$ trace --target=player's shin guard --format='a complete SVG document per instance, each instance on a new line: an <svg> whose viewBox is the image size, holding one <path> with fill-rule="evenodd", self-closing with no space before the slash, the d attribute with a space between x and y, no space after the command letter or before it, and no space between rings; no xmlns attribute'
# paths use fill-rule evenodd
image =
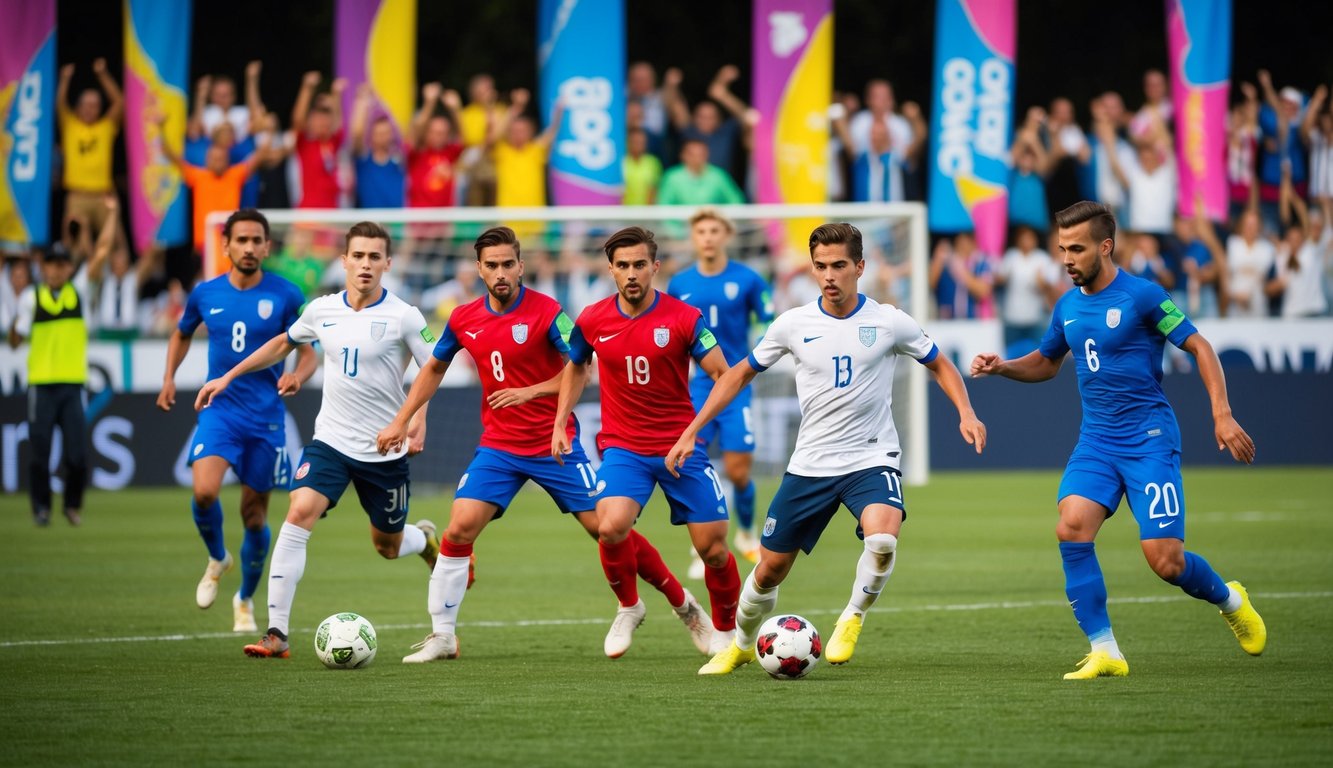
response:
<svg viewBox="0 0 1333 768"><path fill-rule="evenodd" d="M709 594L713 623L716 630L725 632L735 628L737 608L741 589L741 583L734 555L728 551L726 563L720 567L707 566L705 572L705 584Z"/></svg>
<svg viewBox="0 0 1333 768"><path fill-rule="evenodd" d="M736 617L737 633L735 643L743 650L753 650L757 637L757 633L767 615L775 609L778 597L778 586L766 590L759 588L754 579L753 570L746 579L740 593Z"/></svg>
<svg viewBox="0 0 1333 768"><path fill-rule="evenodd" d="M425 533L417 526L409 523L404 525L403 534L397 556L401 558L420 553L425 550L427 541Z"/></svg>
<svg viewBox="0 0 1333 768"><path fill-rule="evenodd" d="M428 609L432 622L432 632L439 634L455 634L459 607L466 594L469 564L473 550L473 544L455 544L443 539L441 543L440 553L430 579L428 591Z"/></svg>
<svg viewBox="0 0 1333 768"><path fill-rule="evenodd" d="M240 596L242 600L248 600L252 598L262 577L271 541L271 533L268 525L264 524L260 529L245 529L240 551L242 574Z"/></svg>
<svg viewBox="0 0 1333 768"><path fill-rule="evenodd" d="M839 620L844 620L854 615L864 616L865 612L875 603L894 569L896 562L897 537L891 534L881 533L865 536L864 549L857 563L855 579L850 600Z"/></svg>
<svg viewBox="0 0 1333 768"><path fill-rule="evenodd" d="M621 606L627 608L636 605L639 600L637 585L637 571L634 542L627 538L615 544L599 541L599 552L604 572L610 587L617 597Z"/></svg>
<svg viewBox="0 0 1333 768"><path fill-rule="evenodd" d="M1194 553L1186 551L1184 555L1185 565L1179 576L1170 582L1192 597L1210 602L1215 605L1221 605L1226 602L1231 590L1205 559Z"/></svg>
<svg viewBox="0 0 1333 768"><path fill-rule="evenodd" d="M199 533L205 544L211 559L221 561L226 557L226 552L223 531L223 511L220 502L216 500L208 507L200 507L196 501L192 500L191 504L194 521Z"/></svg>
<svg viewBox="0 0 1333 768"><path fill-rule="evenodd" d="M737 487L734 492L735 500L735 506L739 527L747 531L753 531L756 492L754 483L751 479L744 487Z"/></svg>
<svg viewBox="0 0 1333 768"><path fill-rule="evenodd" d="M1107 608L1107 590L1092 542L1060 542L1059 546L1064 568L1066 584L1065 591L1077 622L1088 638L1094 650L1114 649L1114 656L1119 657L1119 650L1115 643Z"/></svg>
<svg viewBox="0 0 1333 768"><path fill-rule="evenodd" d="M306 559L308 541L312 532L286 522L280 529L273 553L268 586L269 628L275 628L285 635L289 634L290 614L297 586L303 575Z"/></svg>
<svg viewBox="0 0 1333 768"><path fill-rule="evenodd" d="M686 601L682 585L666 565L657 549L636 530L632 529L628 539L634 547L638 575L664 595L672 607L680 607Z"/></svg>

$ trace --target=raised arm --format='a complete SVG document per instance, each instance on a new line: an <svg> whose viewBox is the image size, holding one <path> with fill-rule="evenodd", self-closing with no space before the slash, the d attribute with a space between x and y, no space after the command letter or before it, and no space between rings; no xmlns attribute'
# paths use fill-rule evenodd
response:
<svg viewBox="0 0 1333 768"><path fill-rule="evenodd" d="M196 410L201 410L209 406L214 398L238 377L254 371L272 366L285 359L296 346L285 332L276 336L239 363L220 378L206 382L197 395L195 403Z"/></svg>
<svg viewBox="0 0 1333 768"><path fill-rule="evenodd" d="M197 81L193 100L192 111L187 123L187 137L192 141L197 140L205 134L204 120L204 112L206 108L208 95L212 82L211 76L204 75Z"/></svg>
<svg viewBox="0 0 1333 768"><path fill-rule="evenodd" d="M1253 462L1256 450L1254 442L1234 419L1228 398L1224 374L1219 360L1210 343L1200 333L1193 333L1180 347L1195 358L1198 370L1210 398L1218 450L1228 449L1235 460L1249 464Z"/></svg>
<svg viewBox="0 0 1333 768"><path fill-rule="evenodd" d="M553 105L551 118L549 123L542 132L535 139L536 143L548 148L552 145L558 133L564 114L564 102L558 98Z"/></svg>
<svg viewBox="0 0 1333 768"><path fill-rule="evenodd" d="M96 58L93 63L93 69L107 97L107 110L104 118L118 125L123 117L124 109L124 98L123 93L119 86L108 70L105 58Z"/></svg>
<svg viewBox="0 0 1333 768"><path fill-rule="evenodd" d="M971 376L976 378L988 375L996 375L1022 382L1031 383L1046 381L1054 377L1061 368L1064 358L1053 359L1045 357L1038 349L1022 357L1005 361L993 353L983 353L976 356L971 365Z"/></svg>
<svg viewBox="0 0 1333 768"><path fill-rule="evenodd" d="M716 101L735 117L743 121L749 108L747 104L733 93L730 89L731 84L739 78L740 73L738 68L733 65L725 65L719 70L710 84L708 91L709 97Z"/></svg>
<svg viewBox="0 0 1333 768"><path fill-rule="evenodd" d="M245 96L247 107L250 113L251 127L251 133L256 132L259 128L262 117L267 110L261 98L260 83L260 78L262 70L262 62L258 60L253 60L247 63L245 71Z"/></svg>
<svg viewBox="0 0 1333 768"><path fill-rule="evenodd" d="M696 416L682 433L663 461L673 476L679 477L678 470L695 450L699 430L713 419L732 402L739 393L758 375L759 371L752 366L748 355L716 379L708 397Z"/></svg>
<svg viewBox="0 0 1333 768"><path fill-rule="evenodd" d="M336 78L332 83L330 87L331 100L330 111L333 132L337 132L342 129L344 116L342 104L343 94L347 88L348 82L345 78Z"/></svg>
<svg viewBox="0 0 1333 768"><path fill-rule="evenodd" d="M924 365L931 373L936 382L955 406L959 415L959 430L965 442L974 446L977 454L982 454L986 441L986 429L984 424L977 418L961 375L956 367L946 355L937 354L935 358Z"/></svg>
<svg viewBox="0 0 1333 768"><path fill-rule="evenodd" d="M1321 84L1315 90L1305 112L1300 128L1301 135L1305 143L1309 145L1318 118L1328 97L1328 87Z"/></svg>
<svg viewBox="0 0 1333 768"><path fill-rule="evenodd" d="M422 86L422 96L420 108L415 112L409 125L406 137L406 143L414 149L419 147L427 124L433 113L434 106L440 98L442 90L441 83L431 82Z"/></svg>
<svg viewBox="0 0 1333 768"><path fill-rule="evenodd" d="M60 69L56 98L57 114L61 123L71 115L69 104L69 86L75 70L75 64L65 64Z"/></svg>
<svg viewBox="0 0 1333 768"><path fill-rule="evenodd" d="M1095 123L1095 130L1098 141L1105 147L1108 161L1114 176L1121 185L1127 187L1129 183L1125 170L1120 163L1116 146L1116 139L1113 125L1109 121L1101 120Z"/></svg>
<svg viewBox="0 0 1333 768"><path fill-rule="evenodd" d="M293 107L291 118L291 129L299 134L304 132L306 122L315 91L321 79L321 74L317 71L308 71L303 77L299 92Z"/></svg>
<svg viewBox="0 0 1333 768"><path fill-rule="evenodd" d="M488 148L500 142L506 134L511 123L522 114L530 99L530 92L526 89L521 88L511 91L510 105L499 121L491 122L487 137L487 144Z"/></svg>
<svg viewBox="0 0 1333 768"><path fill-rule="evenodd" d="M365 151L365 131L372 100L370 87L368 83L363 83L357 86L350 128L350 134L354 156L360 157Z"/></svg>
<svg viewBox="0 0 1333 768"><path fill-rule="evenodd" d="M690 114L689 107L680 90L680 85L683 79L683 72L678 68L672 67L665 71L663 79L662 98L670 121L677 130L683 130L690 125Z"/></svg>

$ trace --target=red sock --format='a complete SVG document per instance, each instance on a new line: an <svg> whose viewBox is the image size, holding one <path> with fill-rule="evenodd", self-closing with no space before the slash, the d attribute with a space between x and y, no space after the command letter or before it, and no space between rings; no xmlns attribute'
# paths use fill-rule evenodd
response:
<svg viewBox="0 0 1333 768"><path fill-rule="evenodd" d="M446 539L442 538L440 544L439 554L444 557L461 558L469 557L473 554L474 546L472 543L458 544L453 543Z"/></svg>
<svg viewBox="0 0 1333 768"><path fill-rule="evenodd" d="M728 631L735 628L737 607L741 590L741 581L734 556L729 551L727 562L721 568L707 567L705 571L705 582L709 595L713 621L715 628L720 631Z"/></svg>
<svg viewBox="0 0 1333 768"><path fill-rule="evenodd" d="M604 572L611 588L616 595L622 607L634 606L638 601L635 549L633 541L628 538L616 544L599 543L599 552Z"/></svg>
<svg viewBox="0 0 1333 768"><path fill-rule="evenodd" d="M658 550L643 536L636 530L631 530L628 540L634 543L637 565L637 572L640 577L653 586L665 596L671 606L678 607L683 604L685 599L683 587L664 562Z"/></svg>

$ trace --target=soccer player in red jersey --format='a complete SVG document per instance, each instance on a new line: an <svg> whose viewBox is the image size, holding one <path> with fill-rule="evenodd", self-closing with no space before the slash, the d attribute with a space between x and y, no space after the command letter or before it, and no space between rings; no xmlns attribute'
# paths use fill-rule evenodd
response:
<svg viewBox="0 0 1333 768"><path fill-rule="evenodd" d="M600 524L599 545L605 574L621 605L606 639L606 653L614 658L626 651L647 610L637 595L635 549L630 538L637 517L657 484L661 486L670 506L672 524L687 526L693 544L705 563L714 630L710 650L728 645L733 637L740 584L735 560L726 546L728 511L718 476L702 451L696 452L677 478L667 471L663 460L678 434L695 418L688 383L691 357L715 380L727 367L725 358L697 309L653 288L652 281L660 266L653 232L630 226L612 235L604 245L618 293L585 308L570 336L570 359L561 379L551 445L551 454L559 460L575 455L568 430L563 426L587 383L592 355L597 353L603 425L596 442L603 455L599 484L605 484L596 504Z"/></svg>
<svg viewBox="0 0 1333 768"><path fill-rule="evenodd" d="M564 513L572 514L592 537L598 537L599 523L595 506L600 484L592 466L578 447L566 463L550 457L547 435L556 413L555 400L572 323L553 298L524 287L520 244L510 227L491 227L476 240L477 266L488 294L453 311L427 365L419 373L400 412L376 439L381 452L391 451L405 440L410 419L438 389L453 356L465 348L476 362L486 400L481 409L483 432L475 457L460 480L427 597L433 631L404 662L415 663L457 658L456 620L467 587L474 542L490 521L503 515L514 495L529 478L546 490ZM697 649L708 652L712 628L698 601L682 586L647 539L635 532L628 542L637 561L637 573L662 592L691 633ZM567 440L578 446L579 423L570 413L561 421Z"/></svg>

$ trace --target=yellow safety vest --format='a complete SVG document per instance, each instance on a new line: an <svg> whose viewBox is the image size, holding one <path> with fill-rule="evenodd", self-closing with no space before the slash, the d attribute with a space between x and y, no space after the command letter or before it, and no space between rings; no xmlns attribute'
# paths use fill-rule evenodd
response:
<svg viewBox="0 0 1333 768"><path fill-rule="evenodd" d="M58 384L85 384L87 380L87 332L81 299L72 284L67 283L54 295L49 287L44 285L37 287L28 361L28 377L30 385Z"/></svg>

